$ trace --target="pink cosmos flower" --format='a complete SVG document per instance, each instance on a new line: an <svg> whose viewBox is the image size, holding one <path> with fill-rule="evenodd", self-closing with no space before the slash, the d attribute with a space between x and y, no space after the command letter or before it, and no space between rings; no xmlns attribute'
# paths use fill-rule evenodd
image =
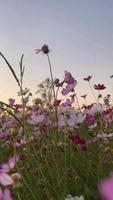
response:
<svg viewBox="0 0 113 200"><path fill-rule="evenodd" d="M88 77L84 78L84 80L89 82L91 80L92 76L89 75Z"/></svg>
<svg viewBox="0 0 113 200"><path fill-rule="evenodd" d="M113 200L113 173L111 173L109 177L106 178L101 181L100 182L98 185L98 189L102 197L106 200Z"/></svg>
<svg viewBox="0 0 113 200"><path fill-rule="evenodd" d="M22 145L26 144L26 140L23 138L19 138L21 139L17 139L16 142L16 146L19 147Z"/></svg>
<svg viewBox="0 0 113 200"><path fill-rule="evenodd" d="M45 44L40 48L42 49L37 49L35 50L37 55L39 53L42 52L45 54L48 54L50 51L47 44Z"/></svg>
<svg viewBox="0 0 113 200"><path fill-rule="evenodd" d="M104 85L105 84L100 84L96 85L95 83L94 88L94 89L98 90L102 90L106 88Z"/></svg>
<svg viewBox="0 0 113 200"><path fill-rule="evenodd" d="M0 200L13 200L10 190L6 188L3 190L0 188Z"/></svg>
<svg viewBox="0 0 113 200"><path fill-rule="evenodd" d="M11 175L8 174L8 172L9 172L14 168L16 164L19 160L19 155L15 155L15 156L10 157L5 165L4 163L2 164L0 164L0 184L4 186L11 185L15 183L16 182L18 181L16 180L20 180L21 175L18 173L14 173Z"/></svg>
<svg viewBox="0 0 113 200"><path fill-rule="evenodd" d="M62 95L66 96L69 92L74 90L75 86L77 85L77 81L73 78L70 72L65 71L65 75L64 80L63 82L67 84L65 88L63 88L61 92L62 94Z"/></svg>
<svg viewBox="0 0 113 200"><path fill-rule="evenodd" d="M7 163L0 164L0 172L5 172L6 173L10 171L14 168L16 164L19 160L19 155L17 154L13 156L12 156L8 159Z"/></svg>

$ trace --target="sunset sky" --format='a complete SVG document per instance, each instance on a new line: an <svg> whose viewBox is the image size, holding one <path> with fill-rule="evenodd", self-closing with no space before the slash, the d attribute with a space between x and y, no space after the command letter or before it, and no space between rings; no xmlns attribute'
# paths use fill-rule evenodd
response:
<svg viewBox="0 0 113 200"><path fill-rule="evenodd" d="M34 50L41 47L44 43L48 44L51 51L50 55L54 73L54 77L63 78L64 72L66 70L70 71L78 81L77 92L80 95L89 93L91 99L91 93L88 87L87 82L83 81L83 78L89 75L93 75L92 84L104 83L107 87L106 93L113 93L113 80L108 77L113 74L113 0L18 0L0 0L0 50L14 67L15 71L19 76L19 65L18 65L22 52L24 55L24 63L26 67L24 82L25 87L30 88L33 93L33 98L36 97L37 84L49 76L49 70L46 56L42 55L43 54L36 55ZM5 63L4 63L0 57L0 100L8 101L6 100L11 97L18 99L17 95L18 87L9 70Z"/></svg>

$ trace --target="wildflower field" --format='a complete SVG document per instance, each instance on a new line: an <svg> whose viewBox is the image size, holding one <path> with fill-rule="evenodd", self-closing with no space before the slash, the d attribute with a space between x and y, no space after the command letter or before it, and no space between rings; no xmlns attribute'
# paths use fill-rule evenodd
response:
<svg viewBox="0 0 113 200"><path fill-rule="evenodd" d="M94 103L88 104L87 101L87 94L83 94L81 97L84 101L82 107L79 103L78 97L76 93L76 89L77 81L70 72L65 71L62 80L53 77L52 68L48 45L44 44L41 49L36 49L36 54L43 53L47 58L47 64L49 67L50 73L50 77L38 85L38 90L39 98L35 99L31 104L29 102L32 95L29 89L23 87L23 81L25 68L23 64L23 54L19 63L20 71L20 76L18 76L5 56L0 51L0 58L4 60L15 80L15 84L18 84L19 89L18 94L20 97L20 103L17 103L13 97L9 97L8 103L0 101L0 200L103 200L113 200L113 109L112 100L110 94L104 97L102 93L106 87L103 83L99 83L92 85L92 78L91 74L84 78L84 84L87 84L94 99ZM38 60L38 55L36 55Z"/></svg>

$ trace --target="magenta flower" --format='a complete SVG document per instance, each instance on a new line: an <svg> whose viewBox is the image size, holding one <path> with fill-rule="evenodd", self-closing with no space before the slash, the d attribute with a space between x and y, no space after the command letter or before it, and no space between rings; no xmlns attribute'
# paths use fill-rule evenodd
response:
<svg viewBox="0 0 113 200"><path fill-rule="evenodd" d="M95 121L96 119L95 115L89 114L87 114L86 117L86 122L90 123Z"/></svg>
<svg viewBox="0 0 113 200"><path fill-rule="evenodd" d="M104 85L105 84L100 84L96 85L95 83L94 88L94 89L98 90L102 90L106 88Z"/></svg>
<svg viewBox="0 0 113 200"><path fill-rule="evenodd" d="M80 138L79 136L72 134L70 134L69 137L69 139L73 141L73 142L77 144L83 145L87 142L85 140Z"/></svg>
<svg viewBox="0 0 113 200"><path fill-rule="evenodd" d="M91 80L92 76L89 75L88 77L84 78L84 80L89 82Z"/></svg>
<svg viewBox="0 0 113 200"><path fill-rule="evenodd" d="M25 145L26 144L26 140L23 138L24 139L21 138L19 139L17 139L16 142L16 146L19 147L22 145Z"/></svg>
<svg viewBox="0 0 113 200"><path fill-rule="evenodd" d="M42 49L37 49L35 50L37 55L39 53L42 52L45 54L48 54L50 51L47 44L45 44L40 48Z"/></svg>
<svg viewBox="0 0 113 200"><path fill-rule="evenodd" d="M98 185L98 189L102 197L106 200L113 200L113 173L111 173L111 175L107 178L106 178L101 181L100 182Z"/></svg>

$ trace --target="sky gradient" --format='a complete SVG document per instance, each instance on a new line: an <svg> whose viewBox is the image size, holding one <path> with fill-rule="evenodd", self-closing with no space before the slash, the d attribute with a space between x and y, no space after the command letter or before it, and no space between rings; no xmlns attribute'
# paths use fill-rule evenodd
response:
<svg viewBox="0 0 113 200"><path fill-rule="evenodd" d="M69 70L78 81L77 92L79 96L87 93L91 93L88 88L87 83L83 81L83 78L89 75L93 75L92 84L105 83L108 93L113 91L113 78L112 80L108 77L113 74L113 0L61 0L9 0L0 0L0 50L8 59L13 66L17 74L19 75L19 65L18 65L22 52L24 55L24 63L26 67L24 82L25 87L30 88L33 93L33 98L36 96L35 93L37 89L37 84L49 76L49 70L46 57L42 54L36 55L34 50L41 47L45 43L47 43L52 51L51 51L50 55L54 73L54 77L62 78L65 70ZM0 99L6 101L10 96L18 99L17 96L18 87L5 63L4 63L0 57Z"/></svg>

